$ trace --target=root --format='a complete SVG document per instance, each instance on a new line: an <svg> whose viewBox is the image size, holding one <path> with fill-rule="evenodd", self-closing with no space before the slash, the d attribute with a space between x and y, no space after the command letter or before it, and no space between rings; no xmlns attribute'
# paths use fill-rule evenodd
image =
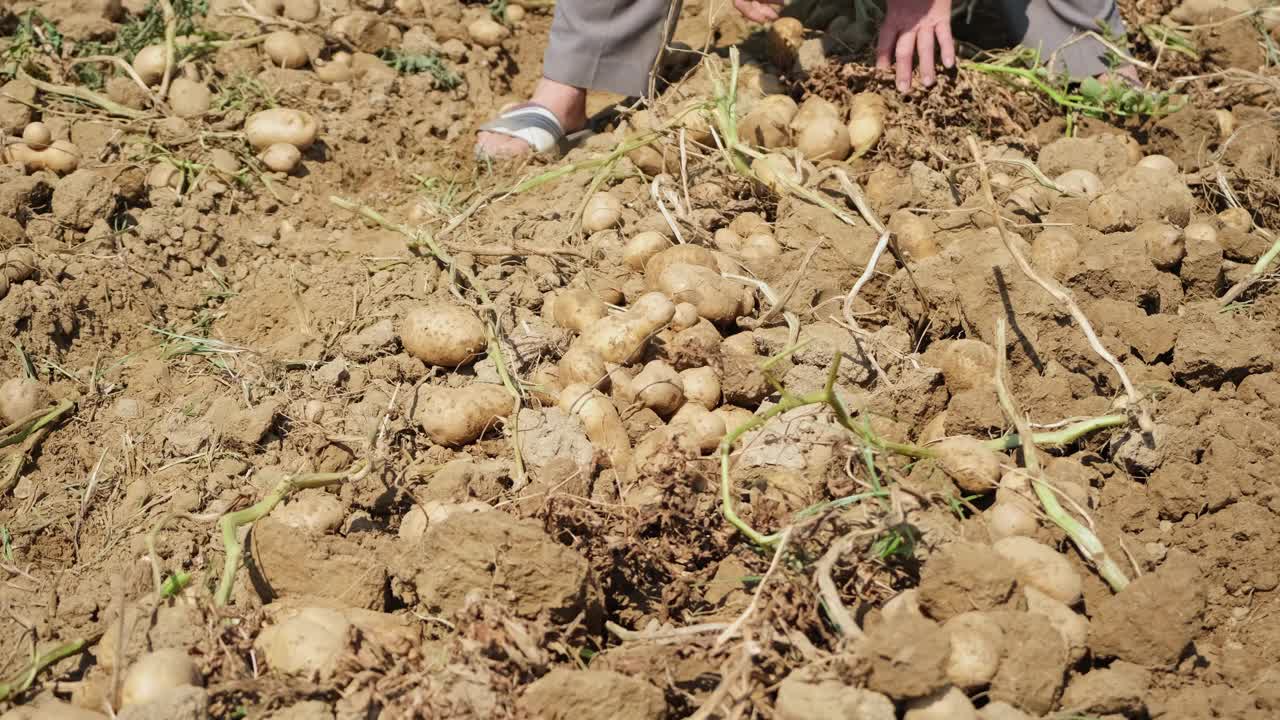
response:
<svg viewBox="0 0 1280 720"><path fill-rule="evenodd" d="M1009 252L1024 275L1037 284L1068 310L1073 319L1079 324L1090 346L1097 355L1112 367L1123 385L1131 411L1135 413L1139 427L1145 433L1154 432L1154 423L1146 409L1142 405L1139 396L1127 373L1117 359L1101 344L1091 323L1068 289L1054 281L1040 276L1010 239L1010 234L999 211L991 189L989 172L974 136L969 136L968 141L969 148L977 163L983 192L1001 238Z"/></svg>
<svg viewBox="0 0 1280 720"><path fill-rule="evenodd" d="M1005 350L1006 328L1004 318L996 319L996 365L994 377L994 384L1001 407L1021 437L1030 438L1022 447L1023 461L1035 492L1046 515L1070 537L1083 556L1095 566L1099 573L1115 592L1123 590L1129 581L1123 570L1110 556L1101 542L1092 530L1079 522L1062 507L1053 488L1046 480L1040 464L1034 437L1030 432L1028 423L1007 386L1007 359Z"/></svg>

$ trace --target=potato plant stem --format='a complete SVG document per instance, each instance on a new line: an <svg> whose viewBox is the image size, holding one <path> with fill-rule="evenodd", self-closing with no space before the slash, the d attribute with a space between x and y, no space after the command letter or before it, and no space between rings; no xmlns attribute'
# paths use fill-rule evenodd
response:
<svg viewBox="0 0 1280 720"><path fill-rule="evenodd" d="M1031 439L1022 446L1023 461L1035 492L1047 516L1068 535L1084 557L1095 565L1103 579L1117 592L1124 589L1129 581L1124 572L1112 558L1094 532L1067 512L1058 501L1055 489L1048 484L1039 461L1038 452L1028 422L1018 407L1007 383L1006 326L1003 316L996 319L996 364L994 376L994 383L1000 405L1021 436Z"/></svg>
<svg viewBox="0 0 1280 720"><path fill-rule="evenodd" d="M270 513L279 503L295 491L312 488L324 487L363 477L371 468L369 460L362 460L345 472L292 475L284 478L261 500L248 508L225 514L219 521L225 552L224 567L219 586L214 598L215 605L221 607L229 604L244 548L238 537L238 530L241 526L253 523Z"/></svg>
<svg viewBox="0 0 1280 720"><path fill-rule="evenodd" d="M1246 277L1231 287L1220 299L1220 305L1225 307L1233 302L1250 287L1265 275L1272 264L1280 254L1280 239L1277 239L1265 253L1260 257Z"/></svg>
<svg viewBox="0 0 1280 720"><path fill-rule="evenodd" d="M4 447L21 442L31 435L43 428L59 420L64 416L75 406L71 400L63 400L51 407L37 411L5 427L0 429L0 447Z"/></svg>
<svg viewBox="0 0 1280 720"><path fill-rule="evenodd" d="M86 649L90 643L84 639L77 639L58 646L32 658L30 664L11 679L0 683L0 702L6 701L30 688L39 673L50 666L66 658L79 653Z"/></svg>

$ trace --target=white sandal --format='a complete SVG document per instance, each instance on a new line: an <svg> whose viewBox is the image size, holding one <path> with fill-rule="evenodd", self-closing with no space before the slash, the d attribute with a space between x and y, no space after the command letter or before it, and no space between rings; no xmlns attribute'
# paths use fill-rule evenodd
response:
<svg viewBox="0 0 1280 720"><path fill-rule="evenodd" d="M568 150L570 144L568 138L555 114L542 105L530 102L513 107L492 120L480 126L477 131L504 135L521 140L527 143L534 153L549 153L562 154ZM481 148L476 147L477 158L483 158L487 155Z"/></svg>

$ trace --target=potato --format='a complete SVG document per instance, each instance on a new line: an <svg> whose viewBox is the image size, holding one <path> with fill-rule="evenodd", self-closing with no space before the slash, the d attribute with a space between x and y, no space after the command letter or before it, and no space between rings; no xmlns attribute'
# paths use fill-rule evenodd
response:
<svg viewBox="0 0 1280 720"><path fill-rule="evenodd" d="M498 47L510 34L509 29L494 20L486 14L471 22L467 27L468 36L475 44L485 48Z"/></svg>
<svg viewBox="0 0 1280 720"><path fill-rule="evenodd" d="M307 23L315 21L320 15L320 0L286 0L283 4L283 13L285 17L298 22Z"/></svg>
<svg viewBox="0 0 1280 720"><path fill-rule="evenodd" d="M144 84L151 86L158 84L162 81L166 62L166 50L164 45L160 44L145 46L136 54L132 62L132 67Z"/></svg>
<svg viewBox="0 0 1280 720"><path fill-rule="evenodd" d="M147 653L132 664L126 673L120 691L120 707L146 704L159 698L172 689L185 686L199 686L203 684L203 678L194 661L183 649L167 648Z"/></svg>
<svg viewBox="0 0 1280 720"><path fill-rule="evenodd" d="M1039 525L1038 517L1022 503L1002 502L998 501L983 514L988 526L989 533L993 542L1016 536L1031 537L1037 532Z"/></svg>
<svg viewBox="0 0 1280 720"><path fill-rule="evenodd" d="M1183 230L1184 243L1188 242L1194 245L1200 245L1218 242L1218 232L1214 225L1208 222L1200 221L1188 224Z"/></svg>
<svg viewBox="0 0 1280 720"><path fill-rule="evenodd" d="M813 122L820 118L840 119L840 110L832 103L817 95L809 95L800 105L795 116L792 120L791 127L793 133L799 132L803 126Z"/></svg>
<svg viewBox="0 0 1280 720"><path fill-rule="evenodd" d="M775 260L781 256L782 252L781 246L771 234L753 234L742 242L740 253L743 260L757 266Z"/></svg>
<svg viewBox="0 0 1280 720"><path fill-rule="evenodd" d="M259 155L259 159L265 167L274 172L291 173L301 164L302 156L298 148L290 144L278 143L269 147Z"/></svg>
<svg viewBox="0 0 1280 720"><path fill-rule="evenodd" d="M686 403L672 416L668 427L675 431L689 435L692 441L698 448L701 453L707 453L716 449L726 433L726 426L723 418L695 403Z"/></svg>
<svg viewBox="0 0 1280 720"><path fill-rule="evenodd" d="M1217 214L1217 219L1224 229L1229 229L1241 233L1248 233L1252 231L1254 226L1253 220L1248 210L1240 207L1230 207Z"/></svg>
<svg viewBox="0 0 1280 720"><path fill-rule="evenodd" d="M1148 222L1139 226L1134 232L1144 241L1148 257L1154 266L1160 270L1174 271L1186 255L1186 240L1183 232L1173 226L1163 222Z"/></svg>
<svg viewBox="0 0 1280 720"><path fill-rule="evenodd" d="M567 386L559 395L559 408L565 412L576 416L582 421L586 435L596 450L607 460L607 464L616 469L628 468L631 464L632 449L629 436L614 405L604 395L584 384L577 383Z"/></svg>
<svg viewBox="0 0 1280 720"><path fill-rule="evenodd" d="M1078 240L1066 228L1056 227L1049 227L1038 233L1031 245L1031 262L1036 269L1055 278L1063 279L1068 271L1079 255L1080 247Z"/></svg>
<svg viewBox="0 0 1280 720"><path fill-rule="evenodd" d="M655 289L659 288L659 279L664 271L672 265L681 264L695 265L709 269L718 273L719 267L716 255L706 248L696 245L685 244L670 247L652 256L646 264L644 269L647 288Z"/></svg>
<svg viewBox="0 0 1280 720"><path fill-rule="evenodd" d="M887 106L883 98L874 93L860 93L854 97L851 103L850 116L847 127L854 156L859 157L863 155L875 145L883 134L887 115Z"/></svg>
<svg viewBox="0 0 1280 720"><path fill-rule="evenodd" d="M726 426L726 434L743 425L751 421L755 414L744 408L731 405L723 405L713 410L713 414L721 418Z"/></svg>
<svg viewBox="0 0 1280 720"><path fill-rule="evenodd" d="M939 362L948 389L954 393L978 387L990 386L994 382L995 352L988 344L975 339L960 339L947 342Z"/></svg>
<svg viewBox="0 0 1280 720"><path fill-rule="evenodd" d="M719 406L721 401L721 388L719 376L710 366L684 369L680 374L685 396L688 403L696 404L710 411Z"/></svg>
<svg viewBox="0 0 1280 720"><path fill-rule="evenodd" d="M672 243L664 234L654 231L646 231L637 234L627 242L623 249L623 262L629 269L639 272L643 272L646 264L651 258L666 249L672 247Z"/></svg>
<svg viewBox="0 0 1280 720"><path fill-rule="evenodd" d="M287 30L278 30L267 35L262 45L263 51L273 66L290 69L304 68L310 60L305 46L297 35Z"/></svg>
<svg viewBox="0 0 1280 720"><path fill-rule="evenodd" d="M1067 605L1073 605L1080 600L1082 592L1082 579L1065 556L1053 549L1027 537L1009 537L994 543L993 548L1010 562L1016 576L1022 585L1036 588L1051 597Z"/></svg>
<svg viewBox="0 0 1280 720"><path fill-rule="evenodd" d="M1169 174L1176 175L1180 172L1176 163L1171 159L1166 156L1157 154L1147 155L1137 162L1137 167L1146 168L1160 172Z"/></svg>
<svg viewBox="0 0 1280 720"><path fill-rule="evenodd" d="M520 5L508 4L505 9L504 16L505 21L511 25L518 25L522 22L526 15L526 9Z"/></svg>
<svg viewBox="0 0 1280 720"><path fill-rule="evenodd" d="M300 150L308 149L316 140L319 128L315 119L306 112L285 108L273 108L252 114L245 123L245 133L248 140L255 150L262 151L275 144L282 143L293 145Z"/></svg>
<svg viewBox="0 0 1280 720"><path fill-rule="evenodd" d="M772 230L766 220L758 214L753 212L745 212L737 215L730 223L728 227L741 238L749 237L756 234L772 234Z"/></svg>
<svg viewBox="0 0 1280 720"><path fill-rule="evenodd" d="M671 321L675 311L675 305L661 293L647 293L637 299L635 303L623 313L602 318L594 323L576 339L570 347L570 351L576 350L593 352L605 362L625 364L641 352L652 335Z"/></svg>
<svg viewBox="0 0 1280 720"><path fill-rule="evenodd" d="M588 201L582 216L582 229L589 234L618 226L621 219L622 206L620 201L614 196L607 192L596 192Z"/></svg>
<svg viewBox="0 0 1280 720"><path fill-rule="evenodd" d="M1082 196L1086 198L1091 198L1103 192L1102 180L1094 173L1084 169L1073 169L1065 172L1054 179L1055 183L1067 193Z"/></svg>
<svg viewBox="0 0 1280 720"><path fill-rule="evenodd" d="M967 493L989 493L994 491L1000 479L1001 473L1000 455L982 445L980 441L968 436L954 436L943 440L930 448L937 453L939 465L961 490Z"/></svg>
<svg viewBox="0 0 1280 720"><path fill-rule="evenodd" d="M400 330L401 343L408 354L432 365L444 367L457 367L474 359L488 347L488 337L484 323L470 310L446 301L435 301L409 310L402 320Z"/></svg>
<svg viewBox="0 0 1280 720"><path fill-rule="evenodd" d="M781 17L773 22L770 26L766 38L766 55L769 61L779 68L785 70L789 68L795 63L800 46L804 40L804 27L800 20L792 17Z"/></svg>
<svg viewBox="0 0 1280 720"><path fill-rule="evenodd" d="M1213 111L1218 128L1219 134L1219 140L1224 142L1229 139L1235 130L1235 126L1234 117L1230 111L1225 109L1217 109Z"/></svg>
<svg viewBox="0 0 1280 720"><path fill-rule="evenodd" d="M754 105L738 123L738 134L741 141L748 144L769 149L790 146L792 135L791 124L798 111L798 105L787 95L770 95Z"/></svg>
<svg viewBox="0 0 1280 720"><path fill-rule="evenodd" d="M935 230L931 222L905 209L896 210L890 217L887 228L894 235L899 248L909 261L917 262L938 254L939 248L934 238Z"/></svg>
<svg viewBox="0 0 1280 720"><path fill-rule="evenodd" d="M608 306L590 290L585 288L575 288L562 291L549 297L547 303L547 318L554 324L580 333L597 320L608 315Z"/></svg>
<svg viewBox="0 0 1280 720"><path fill-rule="evenodd" d="M929 695L910 700L905 705L903 720L978 720L978 714L971 701L964 692L953 686L947 686Z"/></svg>
<svg viewBox="0 0 1280 720"><path fill-rule="evenodd" d="M700 319L696 306L686 302L676 303L675 310L671 323L671 329L676 332L690 328L696 325Z"/></svg>
<svg viewBox="0 0 1280 720"><path fill-rule="evenodd" d="M416 420L431 440L436 444L453 447L464 446L476 440L501 419L509 415L513 406L513 398L502 385L482 383L476 383L462 388L453 388L425 385L419 389L416 406Z"/></svg>
<svg viewBox="0 0 1280 720"><path fill-rule="evenodd" d="M730 228L726 227L715 230L712 240L712 244L720 251L725 253L734 254L738 253L743 242L743 238Z"/></svg>
<svg viewBox="0 0 1280 720"><path fill-rule="evenodd" d="M798 167L794 161L781 154L771 153L752 160L750 168L763 187L776 194L786 194L788 186L803 186L809 175L808 168L803 165Z"/></svg>
<svg viewBox="0 0 1280 720"><path fill-rule="evenodd" d="M1032 586L1021 588L1027 603L1027 612L1045 616L1062 637L1067 648L1070 662L1075 663L1083 657L1086 651L1089 633L1089 622L1086 617L1074 611L1067 605Z"/></svg>
<svg viewBox="0 0 1280 720"><path fill-rule="evenodd" d="M334 52L328 61L317 60L313 63L314 71L318 78L325 82L332 83L348 82L353 76L352 61L352 56L344 51Z"/></svg>
<svg viewBox="0 0 1280 720"><path fill-rule="evenodd" d="M15 377L4 382L0 387L0 416L6 425L16 423L48 405L50 401L44 386L38 380L22 377ZM6 284L9 278L5 278Z"/></svg>
<svg viewBox="0 0 1280 720"><path fill-rule="evenodd" d="M685 400L683 383L679 374L665 362L661 360L653 360L646 364L642 370L634 377L633 386L636 399L643 405L653 410L661 417L669 418L678 410Z"/></svg>
<svg viewBox="0 0 1280 720"><path fill-rule="evenodd" d="M183 78L177 78L172 83L169 90L168 100L170 108L175 116L185 118L194 118L201 117L208 112L212 104L213 96L209 88L203 83Z"/></svg>
<svg viewBox="0 0 1280 720"><path fill-rule="evenodd" d="M696 265L678 263L667 267L658 276L658 289L669 297L674 302L688 302L696 307L700 316L716 324L725 324L736 320L743 312L743 297L739 283L722 278L718 272Z"/></svg>
<svg viewBox="0 0 1280 720"><path fill-rule="evenodd" d="M318 534L332 533L340 528L345 517L347 508L335 495L326 491L316 489L294 494L289 501L275 510L272 515L272 519L285 525L307 533Z"/></svg>
<svg viewBox="0 0 1280 720"><path fill-rule="evenodd" d="M16 143L4 148L7 161L21 165L24 171L29 173L41 170L47 170L63 176L76 170L80 160L80 152L77 146L66 140L57 140L42 150L36 150L23 143Z"/></svg>
<svg viewBox="0 0 1280 720"><path fill-rule="evenodd" d="M33 250L28 247L13 247L4 253L0 254L0 271L7 280L12 283L20 283L36 275L38 258Z"/></svg>
<svg viewBox="0 0 1280 720"><path fill-rule="evenodd" d="M796 148L804 157L812 162L823 160L841 161L847 158L851 151L850 134L845 124L837 117L821 116L799 125L793 121Z"/></svg>
<svg viewBox="0 0 1280 720"><path fill-rule="evenodd" d="M27 124L22 133L22 140L27 146L33 150L40 151L45 149L52 143L53 139L51 131L45 123L37 121Z"/></svg>
<svg viewBox="0 0 1280 720"><path fill-rule="evenodd" d="M970 611L954 616L944 623L943 628L950 640L950 651L946 669L947 679L954 685L969 691L988 684L997 672L1003 650L1004 634L1000 625L991 617L980 612Z"/></svg>

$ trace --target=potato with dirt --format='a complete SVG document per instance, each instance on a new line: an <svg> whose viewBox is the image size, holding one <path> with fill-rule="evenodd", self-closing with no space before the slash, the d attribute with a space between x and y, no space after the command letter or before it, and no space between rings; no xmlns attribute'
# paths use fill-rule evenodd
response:
<svg viewBox="0 0 1280 720"><path fill-rule="evenodd" d="M434 301L425 305L409 309L401 319L399 333L402 346L408 354L432 365L454 368L472 361L485 351L488 345L488 334L484 322L469 309L448 301Z"/></svg>
<svg viewBox="0 0 1280 720"><path fill-rule="evenodd" d="M601 318L589 326L570 346L570 351L588 352L599 356L603 362L625 364L640 354L653 334L669 323L675 313L675 305L662 293L646 293L622 313Z"/></svg>
<svg viewBox="0 0 1280 720"><path fill-rule="evenodd" d="M559 395L560 409L579 418L593 446L609 466L619 469L630 466L632 450L630 437L620 418L616 407L604 395L584 384L568 385Z"/></svg>
<svg viewBox="0 0 1280 720"><path fill-rule="evenodd" d="M449 447L459 447L472 443L510 414L513 408L513 398L502 384L474 383L466 387L454 388L425 385L419 390L416 402L416 419L432 442Z"/></svg>
<svg viewBox="0 0 1280 720"><path fill-rule="evenodd" d="M125 673L120 692L120 705L125 708L151 702L163 696L167 691L184 686L203 686L203 677L190 656L184 649L172 648L149 652L134 662Z"/></svg>
<svg viewBox="0 0 1280 720"><path fill-rule="evenodd" d="M4 382L0 387L0 418L7 424L15 423L32 415L37 411L46 407L50 401L48 393L43 384L33 378L15 377Z"/></svg>
<svg viewBox="0 0 1280 720"><path fill-rule="evenodd" d="M272 108L251 115L245 123L245 135L254 149L261 151L277 144L289 144L300 150L306 150L316 141L319 131L319 126L314 117L303 111L286 108Z"/></svg>

